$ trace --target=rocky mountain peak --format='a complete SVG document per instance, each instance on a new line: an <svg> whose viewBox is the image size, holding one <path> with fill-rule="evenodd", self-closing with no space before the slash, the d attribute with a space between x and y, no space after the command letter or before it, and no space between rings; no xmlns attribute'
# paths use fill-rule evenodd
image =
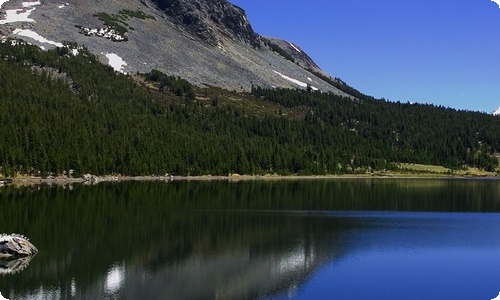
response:
<svg viewBox="0 0 500 300"><path fill-rule="evenodd" d="M191 33L211 45L215 46L220 44L223 36L248 43L255 47L260 47L260 36L254 32L247 18L244 10L232 4L225 0L153 0L158 6L162 10L176 22L185 28Z"/></svg>

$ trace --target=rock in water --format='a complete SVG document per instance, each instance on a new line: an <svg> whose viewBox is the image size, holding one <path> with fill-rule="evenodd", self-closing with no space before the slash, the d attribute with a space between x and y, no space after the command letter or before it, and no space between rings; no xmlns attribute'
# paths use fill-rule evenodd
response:
<svg viewBox="0 0 500 300"><path fill-rule="evenodd" d="M15 234L0 234L0 258L15 258L31 256L35 255L38 251L34 245L29 242L28 238L21 235Z"/></svg>

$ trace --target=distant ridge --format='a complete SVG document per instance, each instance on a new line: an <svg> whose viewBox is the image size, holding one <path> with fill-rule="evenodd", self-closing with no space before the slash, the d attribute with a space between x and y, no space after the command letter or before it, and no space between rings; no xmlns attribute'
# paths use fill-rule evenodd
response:
<svg viewBox="0 0 500 300"><path fill-rule="evenodd" d="M500 116L500 108L499 106L496 110L491 113L491 114L496 116Z"/></svg>

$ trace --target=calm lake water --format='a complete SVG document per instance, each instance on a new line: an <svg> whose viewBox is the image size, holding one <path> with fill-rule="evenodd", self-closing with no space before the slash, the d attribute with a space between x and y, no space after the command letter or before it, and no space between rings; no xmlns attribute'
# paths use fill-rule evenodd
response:
<svg viewBox="0 0 500 300"><path fill-rule="evenodd" d="M0 188L0 231L26 234L40 252L30 261L0 261L0 294L10 299L293 299L494 299L500 292L500 180L397 180L343 179L339 180L283 182L197 182L100 184L96 186Z"/></svg>

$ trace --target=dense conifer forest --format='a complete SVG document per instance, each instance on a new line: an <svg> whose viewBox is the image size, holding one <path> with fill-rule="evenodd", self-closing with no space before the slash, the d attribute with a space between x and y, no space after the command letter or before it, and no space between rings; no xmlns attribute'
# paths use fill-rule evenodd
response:
<svg viewBox="0 0 500 300"><path fill-rule="evenodd" d="M63 174L72 171L75 177L83 173L136 175L165 174L200 175L204 174L223 175L231 173L250 174L278 173L283 174L338 174L393 169L403 162L442 165L454 169L472 166L493 171L499 166L495 155L500 151L500 118L477 112L462 111L430 105L389 102L368 97L342 98L332 94L302 90L252 88L252 94L234 94L235 102L220 102L217 96L206 95L206 89L194 87L183 79L169 76L155 70L140 76L130 76L118 73L99 62L97 58L83 47L77 55L72 55L74 44L48 51L21 42L0 44L0 173L5 176ZM254 113L244 104L249 99L259 102L263 107L280 107L275 113ZM301 111L293 116L282 111Z"/></svg>

